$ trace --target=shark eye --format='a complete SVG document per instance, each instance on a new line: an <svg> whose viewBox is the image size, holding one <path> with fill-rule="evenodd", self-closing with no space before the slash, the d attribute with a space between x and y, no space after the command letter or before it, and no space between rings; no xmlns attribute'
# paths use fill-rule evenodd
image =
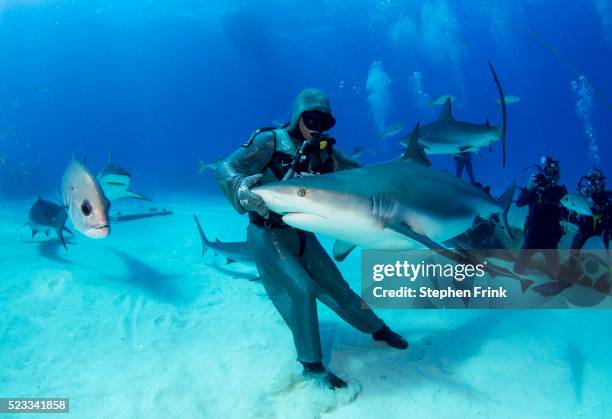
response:
<svg viewBox="0 0 612 419"><path fill-rule="evenodd" d="M91 214L92 210L91 204L90 204L88 200L86 200L81 204L81 208L80 208L83 215L87 217L88 216Z"/></svg>
<svg viewBox="0 0 612 419"><path fill-rule="evenodd" d="M302 188L300 189L299 189L297 193L299 197L304 197L306 194L306 190Z"/></svg>

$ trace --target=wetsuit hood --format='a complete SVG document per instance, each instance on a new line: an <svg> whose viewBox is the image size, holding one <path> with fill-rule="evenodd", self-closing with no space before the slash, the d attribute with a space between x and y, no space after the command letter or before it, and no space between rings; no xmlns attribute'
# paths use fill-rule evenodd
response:
<svg viewBox="0 0 612 419"><path fill-rule="evenodd" d="M330 114L332 114L329 99L323 91L315 88L308 88L301 91L295 100L291 116L291 120L287 128L287 131L292 132L297 126L302 113L306 111L318 111Z"/></svg>

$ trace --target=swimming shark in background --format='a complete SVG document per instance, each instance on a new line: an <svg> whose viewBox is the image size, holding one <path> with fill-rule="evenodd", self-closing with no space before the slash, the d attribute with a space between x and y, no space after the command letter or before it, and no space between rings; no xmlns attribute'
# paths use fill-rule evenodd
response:
<svg viewBox="0 0 612 419"><path fill-rule="evenodd" d="M64 248L67 248L63 233L64 231L74 236L74 235L65 225L68 215L65 208L62 206L45 200L40 197L32 206L29 212L28 222L24 226L28 225L31 229L33 239L39 233L44 233L49 237L49 231L55 231Z"/></svg>
<svg viewBox="0 0 612 419"><path fill-rule="evenodd" d="M202 243L202 255L203 257L210 248L215 255L221 255L226 258L227 264L229 264L237 261L245 263L252 263L253 261L247 242L222 242L217 239L211 242L207 238L200 224L198 217L194 213L194 220L196 223Z"/></svg>
<svg viewBox="0 0 612 419"><path fill-rule="evenodd" d="M107 166L98 173L97 179L105 195L111 202L121 199L136 199L148 201L152 201L150 199L133 191L129 190L131 178L130 173L122 167L112 161L112 153L109 151Z"/></svg>
<svg viewBox="0 0 612 419"><path fill-rule="evenodd" d="M498 200L482 190L444 171L432 169L420 151L418 140L420 134L418 123L402 159L384 163L316 176L299 178L254 187L253 192L261 196L269 209L281 215L284 222L299 229L330 236L339 240L334 247L334 257L340 261L357 245L367 248L399 250L417 248L446 249L440 244L456 237L470 228L477 216L487 219L494 214L500 214L507 233L512 235L506 218L515 190L514 181Z"/></svg>
<svg viewBox="0 0 612 419"><path fill-rule="evenodd" d="M380 138L390 137L400 133L404 128L404 124L400 122L397 122L387 126L380 132L378 134Z"/></svg>
<svg viewBox="0 0 612 419"><path fill-rule="evenodd" d="M98 182L91 172L82 164L73 157L71 161L65 170L62 178L61 187L61 192L62 202L68 213L70 219L77 231L90 238L99 239L106 237L110 232L110 226L109 222L108 211L110 204Z"/></svg>
<svg viewBox="0 0 612 419"><path fill-rule="evenodd" d="M490 147L492 143L500 139L502 143L502 165L505 166L506 158L506 141L507 109L503 91L492 64L488 63L498 90L502 111L502 122L499 127L493 126L487 121L483 124L477 124L458 120L454 118L451 108L451 97L447 98L437 120L422 126L419 131L419 141L425 149L428 154L455 154L463 152L478 152L481 147ZM403 138L402 144L405 146L412 133Z"/></svg>
<svg viewBox="0 0 612 419"><path fill-rule="evenodd" d="M428 106L430 110L431 109L436 106L444 105L449 98L453 103L456 99L456 97L451 95L443 95L429 102Z"/></svg>

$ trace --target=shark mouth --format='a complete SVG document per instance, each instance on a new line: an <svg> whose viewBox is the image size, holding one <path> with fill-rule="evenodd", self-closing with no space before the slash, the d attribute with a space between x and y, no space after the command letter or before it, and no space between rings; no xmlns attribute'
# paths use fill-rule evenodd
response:
<svg viewBox="0 0 612 419"><path fill-rule="evenodd" d="M326 219L326 217L314 214L309 213L297 212L289 212L282 215L282 218L285 223L290 225L295 224L301 224L313 222L319 222Z"/></svg>

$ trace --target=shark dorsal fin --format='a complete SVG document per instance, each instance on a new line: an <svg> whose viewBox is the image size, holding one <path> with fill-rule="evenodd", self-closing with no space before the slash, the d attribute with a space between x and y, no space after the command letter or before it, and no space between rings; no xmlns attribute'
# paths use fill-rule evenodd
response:
<svg viewBox="0 0 612 419"><path fill-rule="evenodd" d="M449 95L446 100L439 115L439 120L454 120L454 118L452 114L451 103L451 98Z"/></svg>
<svg viewBox="0 0 612 419"><path fill-rule="evenodd" d="M419 134L420 122L416 124L416 125L408 141L406 149L404 153L401 158L401 160L411 160L421 164L429 166L431 164L427 158L423 149L418 140Z"/></svg>

